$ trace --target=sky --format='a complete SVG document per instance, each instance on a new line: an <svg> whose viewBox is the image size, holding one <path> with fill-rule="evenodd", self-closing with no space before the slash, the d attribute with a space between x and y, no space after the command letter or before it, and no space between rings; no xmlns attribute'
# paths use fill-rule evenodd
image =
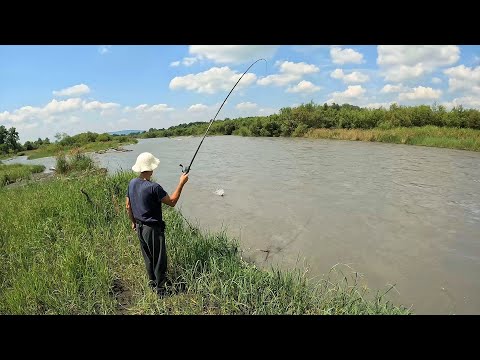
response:
<svg viewBox="0 0 480 360"><path fill-rule="evenodd" d="M145 130L152 128L165 128L182 123L211 120L230 90L241 75L256 59L265 58L267 62L257 62L240 82L217 117L219 119L274 114L284 107L295 106L312 101L316 103L346 103L366 107L387 107L394 102L400 105L434 104L480 109L480 46L466 45L180 45L54 45L10 46L0 45L0 125L17 128L21 142L48 137L53 140L56 133L75 134L88 131L101 133L126 129Z"/></svg>

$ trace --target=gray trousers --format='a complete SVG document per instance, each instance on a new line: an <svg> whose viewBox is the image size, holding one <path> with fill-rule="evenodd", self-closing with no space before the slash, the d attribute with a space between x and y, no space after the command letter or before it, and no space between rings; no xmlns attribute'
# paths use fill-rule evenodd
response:
<svg viewBox="0 0 480 360"><path fill-rule="evenodd" d="M167 262L166 245L165 247L164 223L157 226L153 226L137 222L137 233L140 241L141 249L145 264L148 277L150 281L150 285L157 290L161 289L166 280Z"/></svg>

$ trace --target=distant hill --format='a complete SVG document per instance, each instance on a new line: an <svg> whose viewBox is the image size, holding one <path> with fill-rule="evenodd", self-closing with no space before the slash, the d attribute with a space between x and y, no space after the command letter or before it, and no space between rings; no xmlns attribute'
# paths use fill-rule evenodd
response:
<svg viewBox="0 0 480 360"><path fill-rule="evenodd" d="M127 135L133 133L142 133L146 131L144 130L120 130L122 131L108 132L108 134L113 135Z"/></svg>

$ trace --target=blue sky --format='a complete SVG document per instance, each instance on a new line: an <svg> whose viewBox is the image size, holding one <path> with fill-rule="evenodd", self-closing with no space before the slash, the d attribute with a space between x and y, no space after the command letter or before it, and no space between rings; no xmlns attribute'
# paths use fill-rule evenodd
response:
<svg viewBox="0 0 480 360"><path fill-rule="evenodd" d="M297 105L312 100L317 103L346 103L370 107L389 106L393 101L401 105L442 104L449 108L460 104L468 108L480 108L480 46L434 45L371 45L364 46L336 45L237 45L115 46L103 45L81 46L36 46L0 46L0 125L17 127L22 142L40 137L53 139L56 133L65 132L71 135L85 131L103 132L130 129L164 128L181 123L210 120L233 85L250 64L260 57L267 58L267 68L264 62L257 63L241 81L217 118L273 114L283 107Z"/></svg>

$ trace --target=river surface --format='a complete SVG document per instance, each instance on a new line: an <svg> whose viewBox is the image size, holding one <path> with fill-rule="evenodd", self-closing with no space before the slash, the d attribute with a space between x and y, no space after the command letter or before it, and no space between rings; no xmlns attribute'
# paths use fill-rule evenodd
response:
<svg viewBox="0 0 480 360"><path fill-rule="evenodd" d="M248 138L232 136L217 136L206 138L193 164L189 180L177 205L189 221L211 231L226 229L227 233L238 239L246 257L261 266L308 269L308 277L321 277L338 263L346 274L356 270L370 289L384 291L395 285L387 296L392 302L412 308L416 314L480 314L480 153L456 150L378 143L312 139L270 138ZM179 162L187 166L200 140L197 136L140 140L138 144L124 147L132 152L109 152L105 154L94 154L94 158L111 172L121 169L130 169L139 153L149 151L162 160L153 177L170 193L174 192L180 173ZM54 166L54 158L44 158L28 162ZM220 197L213 192L222 188L226 194ZM20 157L15 162L27 162Z"/></svg>

